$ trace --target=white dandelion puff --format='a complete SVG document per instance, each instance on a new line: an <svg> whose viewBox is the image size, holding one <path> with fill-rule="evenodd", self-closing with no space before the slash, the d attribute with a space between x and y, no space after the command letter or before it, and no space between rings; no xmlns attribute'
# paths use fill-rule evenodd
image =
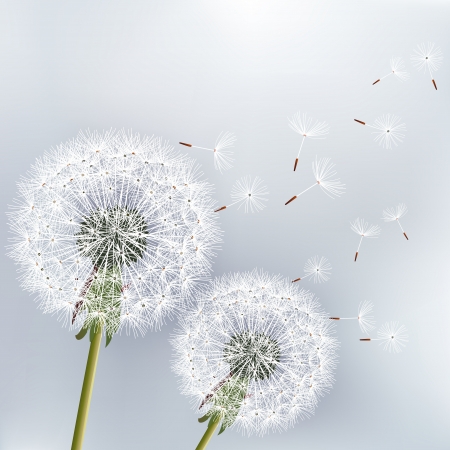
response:
<svg viewBox="0 0 450 450"><path fill-rule="evenodd" d="M378 83L382 80L390 75L393 75L397 77L400 81L404 81L408 79L410 76L409 72L404 71L404 63L401 57L392 57L390 61L390 63L391 71L386 75L378 79L374 82L371 84L374 85Z"/></svg>
<svg viewBox="0 0 450 450"><path fill-rule="evenodd" d="M294 170L295 172L298 162L298 161L302 147L306 138L317 139L324 139L325 135L329 133L329 125L325 122L321 122L314 120L306 114L302 114L298 112L290 119L288 118L289 125L294 131L302 136L302 140L301 143L294 166Z"/></svg>
<svg viewBox="0 0 450 450"><path fill-rule="evenodd" d="M379 130L371 133L375 135L374 141L384 148L388 149L392 149L392 143L396 146L403 141L405 136L402 132L406 131L406 126L404 123L400 123L401 119L395 115L387 114L376 118L374 125L368 125L366 122L356 119L354 121L374 129Z"/></svg>
<svg viewBox="0 0 450 450"><path fill-rule="evenodd" d="M188 143L183 142L179 142L179 144L189 147L201 149L213 152L215 169L222 173L224 171L232 168L233 157L233 152L230 150L234 145L236 138L234 134L229 132L222 132L218 137L215 144L214 148L208 148L196 146Z"/></svg>
<svg viewBox="0 0 450 450"><path fill-rule="evenodd" d="M405 204L401 203L396 208L392 207L393 208L387 208L387 209L383 211L383 216L382 218L385 222L396 221L399 225L403 234L408 241L409 239L401 224L399 219L404 216L407 212L407 208Z"/></svg>
<svg viewBox="0 0 450 450"><path fill-rule="evenodd" d="M330 272L332 268L326 257L315 256L307 260L304 267L304 273L303 277L295 279L291 282L297 282L303 279L310 277L314 280L314 283L321 283L327 281L331 272Z"/></svg>
<svg viewBox="0 0 450 450"><path fill-rule="evenodd" d="M329 158L323 158L318 161L316 157L312 164L312 169L316 182L311 186L293 197L284 204L287 205L293 201L305 192L317 185L321 188L323 192L331 198L338 197L344 193L345 189L345 185L341 183L339 179L334 178L337 172L333 169L335 165L331 163Z"/></svg>
<svg viewBox="0 0 450 450"><path fill-rule="evenodd" d="M433 76L433 72L436 72L440 67L442 63L443 57L441 49L439 47L435 47L435 43L428 42L427 44L423 43L418 45L411 56L412 63L416 68L417 70L427 72L430 74L431 80L436 90L437 90L437 86Z"/></svg>
<svg viewBox="0 0 450 450"><path fill-rule="evenodd" d="M179 155L159 138L147 137L122 131L117 133L111 131L105 133L87 132L47 153L33 165L28 175L18 183L18 197L8 214L13 234L10 256L18 263L22 287L37 295L40 308L46 313L53 314L72 328L78 329L77 339L81 339L90 331L91 344L74 435L73 448L81 448L102 334L106 335L107 346L115 333L122 331L140 334L159 327L182 307L188 296L200 290L200 282L210 275L212 257L221 236L212 210L211 186L203 181L193 162Z"/></svg>
<svg viewBox="0 0 450 450"><path fill-rule="evenodd" d="M358 247L356 252L354 261L356 261L358 256L361 244L364 237L369 238L377 238L381 231L379 225L370 225L362 219L357 218L354 222L351 222L351 229L356 233L361 236Z"/></svg>
<svg viewBox="0 0 450 450"><path fill-rule="evenodd" d="M258 176L253 179L249 176L246 176L237 181L233 187L231 192L231 196L233 201L231 204L220 207L214 211L217 212L224 210L234 205L238 205L238 209L242 207L244 208L245 213L252 212L258 212L266 207L265 202L268 201L267 197L268 193L267 189L262 180Z"/></svg>
<svg viewBox="0 0 450 450"><path fill-rule="evenodd" d="M370 342L371 341L379 341L384 350L388 350L389 352L398 353L402 351L408 341L408 337L406 327L403 325L401 325L397 322L387 322L379 329L377 335L379 336L376 338L361 338L360 341Z"/></svg>
<svg viewBox="0 0 450 450"><path fill-rule="evenodd" d="M373 329L375 323L374 319L372 315L370 315L373 309L373 303L366 301L364 301L359 304L358 315L355 317L330 317L330 320L336 320L334 321L345 320L357 320L359 325L362 332L367 333Z"/></svg>
<svg viewBox="0 0 450 450"><path fill-rule="evenodd" d="M285 279L254 270L248 273L226 275L216 280L200 300L197 307L184 313L172 342L176 354L172 369L179 376L182 393L190 397L197 412L203 415L199 422L209 421L209 436L222 421L221 432L230 427L235 427L247 434L264 434L270 431L281 431L293 426L296 421L312 414L320 398L332 387L338 344L331 331L332 324L322 310L312 294L297 287Z"/></svg>

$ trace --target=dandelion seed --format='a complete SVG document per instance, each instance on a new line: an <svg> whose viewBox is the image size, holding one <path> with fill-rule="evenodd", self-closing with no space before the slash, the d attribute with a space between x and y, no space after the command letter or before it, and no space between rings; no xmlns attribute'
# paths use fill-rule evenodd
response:
<svg viewBox="0 0 450 450"><path fill-rule="evenodd" d="M440 67L442 63L443 57L442 53L439 47L435 48L435 44L430 42L426 44L424 43L418 45L411 56L412 61L417 70L421 71L423 68L424 72L428 71L430 75L432 83L437 91L437 86L433 76L433 72L436 72Z"/></svg>
<svg viewBox="0 0 450 450"><path fill-rule="evenodd" d="M267 188L263 185L263 181L257 176L253 180L250 176L246 176L236 182L232 189L231 194L232 200L234 200L231 204L220 207L214 211L217 212L224 210L234 205L239 205L238 208L244 207L245 213L252 212L257 212L265 208L265 203L269 199L265 198L268 194Z"/></svg>
<svg viewBox="0 0 450 450"><path fill-rule="evenodd" d="M215 280L199 301L197 307L184 311L172 343L175 354L173 369L180 379L181 392L192 399L195 410L203 415L199 422L210 421L208 430L201 442L206 443L221 421L220 433L232 426L248 434L264 434L270 431L281 431L291 426L300 418L308 417L314 410L319 400L332 386L336 360L337 342L332 333L332 324L322 310L312 294L300 289L285 279L254 270L248 273L230 274Z"/></svg>
<svg viewBox="0 0 450 450"><path fill-rule="evenodd" d="M361 236L358 247L356 252L354 261L356 261L358 256L361 244L364 237L369 238L377 238L381 231L378 225L370 225L362 219L357 218L353 223L351 221L351 229L356 233Z"/></svg>
<svg viewBox="0 0 450 450"><path fill-rule="evenodd" d="M372 85L374 85L378 83L382 80L390 75L393 75L397 77L400 81L404 81L408 79L410 76L410 74L402 69L404 69L404 64L403 60L399 57L392 57L390 61L390 63L391 71L386 75L376 80Z"/></svg>
<svg viewBox="0 0 450 450"><path fill-rule="evenodd" d="M370 315L373 309L373 304L367 301L364 301L359 304L358 315L355 317L330 317L330 320L336 320L334 321L343 320L358 320L359 325L361 330L365 333L367 333L373 329L375 321L374 322L373 316Z"/></svg>
<svg viewBox="0 0 450 450"><path fill-rule="evenodd" d="M297 278L291 282L296 282L306 278L311 277L314 281L314 283L321 283L327 281L331 272L330 271L332 268L327 259L324 257L319 258L318 256L314 256L308 260L305 264L304 269L305 275L301 278Z"/></svg>
<svg viewBox="0 0 450 450"><path fill-rule="evenodd" d="M404 325L399 326L398 322L387 322L379 329L378 334L378 338L361 338L360 341L366 341L364 342L375 341L379 341L384 350L388 350L389 352L398 353L402 351L408 341L407 331Z"/></svg>
<svg viewBox="0 0 450 450"><path fill-rule="evenodd" d="M378 130L371 134L375 134L375 141L384 148L391 149L393 144L396 146L403 141L405 135L401 132L406 131L406 127L404 123L399 123L401 119L398 117L393 115L387 114L376 119L374 125L369 125L365 122L357 119L353 120L359 123Z"/></svg>
<svg viewBox="0 0 450 450"><path fill-rule="evenodd" d="M329 131L329 125L325 122L313 121L313 119L306 114L302 114L299 112L297 112L292 119L288 119L289 125L294 131L302 136L302 140L294 166L294 172L296 169L301 150L305 140L305 138L318 139L324 139L324 137Z"/></svg>
<svg viewBox="0 0 450 450"><path fill-rule="evenodd" d="M222 173L224 171L232 168L232 162L235 160L232 158L233 152L229 149L234 146L236 139L235 134L228 132L222 132L217 139L215 145L213 149L196 146L189 143L179 142L179 144L189 147L212 151L214 156L214 163L215 169Z"/></svg>
<svg viewBox="0 0 450 450"><path fill-rule="evenodd" d="M220 233L212 211L211 186L201 180L192 161L180 156L158 138L123 132L80 133L77 138L47 153L32 166L30 174L19 183L18 199L8 214L14 236L9 255L18 263L23 288L38 295L39 305L44 313L54 314L67 325L78 330L77 339L82 339L89 331L91 344L74 435L72 448L81 449L101 339L105 333L107 346L115 334L121 331L143 334L149 329L158 328L181 308L189 295L200 289L200 281L209 275L215 246L220 240Z"/></svg>
<svg viewBox="0 0 450 450"><path fill-rule="evenodd" d="M407 208L405 204L401 203L395 208L387 208L387 209L383 211L383 216L382 218L385 222L396 221L399 225L403 234L408 241L409 239L403 228L400 223L400 218L404 216L407 212Z"/></svg>
<svg viewBox="0 0 450 450"><path fill-rule="evenodd" d="M338 197L345 192L345 185L341 183L339 179L333 179L337 172L333 170L334 164L331 164L329 158L323 158L318 161L316 156L316 160L312 164L312 168L313 174L316 180L314 184L289 200L284 204L287 205L296 199L305 192L317 185L331 198Z"/></svg>

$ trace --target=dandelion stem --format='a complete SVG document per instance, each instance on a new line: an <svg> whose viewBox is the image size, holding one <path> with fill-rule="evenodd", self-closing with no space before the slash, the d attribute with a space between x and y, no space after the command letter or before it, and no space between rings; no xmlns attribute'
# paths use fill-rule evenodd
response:
<svg viewBox="0 0 450 450"><path fill-rule="evenodd" d="M215 418L213 418L209 424L207 429L199 443L196 448L196 450L201 450L205 449L213 435L219 423L221 418L219 414L217 414Z"/></svg>
<svg viewBox="0 0 450 450"><path fill-rule="evenodd" d="M85 373L76 421L73 438L71 450L81 450L82 448L87 421L94 382L98 358L102 335L102 327L98 326L91 343L88 356Z"/></svg>

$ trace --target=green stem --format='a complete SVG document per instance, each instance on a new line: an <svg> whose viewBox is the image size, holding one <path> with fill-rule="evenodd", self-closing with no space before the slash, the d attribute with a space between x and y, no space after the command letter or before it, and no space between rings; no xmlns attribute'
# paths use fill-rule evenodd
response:
<svg viewBox="0 0 450 450"><path fill-rule="evenodd" d="M209 422L208 427L202 438L196 448L196 450L201 450L205 449L210 440L213 435L215 430L217 427L219 423L221 418L219 414L217 414L215 418L214 418Z"/></svg>
<svg viewBox="0 0 450 450"><path fill-rule="evenodd" d="M98 326L91 343L90 346L82 389L77 416L71 450L81 450L82 448L87 421L94 382L98 358L102 335L102 327Z"/></svg>

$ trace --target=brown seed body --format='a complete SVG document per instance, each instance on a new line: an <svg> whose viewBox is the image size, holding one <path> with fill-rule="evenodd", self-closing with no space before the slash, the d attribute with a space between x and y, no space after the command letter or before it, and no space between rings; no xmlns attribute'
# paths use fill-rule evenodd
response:
<svg viewBox="0 0 450 450"><path fill-rule="evenodd" d="M294 280L293 279L292 283L297 282L301 280L301 278L298 278Z"/></svg>
<svg viewBox="0 0 450 450"><path fill-rule="evenodd" d="M298 196L295 196L293 197L289 200L287 200L289 201L284 204L287 205L291 202L295 200L297 197Z"/></svg>
<svg viewBox="0 0 450 450"><path fill-rule="evenodd" d="M365 122L355 119L353 120L355 121L364 125L365 125Z"/></svg>
<svg viewBox="0 0 450 450"><path fill-rule="evenodd" d="M294 170L295 172L298 162L298 158L296 158L294 166Z"/></svg>
<svg viewBox="0 0 450 450"><path fill-rule="evenodd" d="M358 256L358 252L356 252L354 261L356 262Z"/></svg>
<svg viewBox="0 0 450 450"><path fill-rule="evenodd" d="M437 86L435 81L436 80L432 79L432 82L436 90L437 90Z"/></svg>
<svg viewBox="0 0 450 450"><path fill-rule="evenodd" d="M190 147L192 147L192 144L181 142L179 142L179 144Z"/></svg>
<svg viewBox="0 0 450 450"><path fill-rule="evenodd" d="M376 80L373 84L374 85L378 83L379 81L380 83L380 79Z"/></svg>
<svg viewBox="0 0 450 450"><path fill-rule="evenodd" d="M403 233L406 239L409 240L409 239L405 232Z"/></svg>
<svg viewBox="0 0 450 450"><path fill-rule="evenodd" d="M214 212L218 212L227 208L227 206L222 206L222 207L214 211Z"/></svg>

